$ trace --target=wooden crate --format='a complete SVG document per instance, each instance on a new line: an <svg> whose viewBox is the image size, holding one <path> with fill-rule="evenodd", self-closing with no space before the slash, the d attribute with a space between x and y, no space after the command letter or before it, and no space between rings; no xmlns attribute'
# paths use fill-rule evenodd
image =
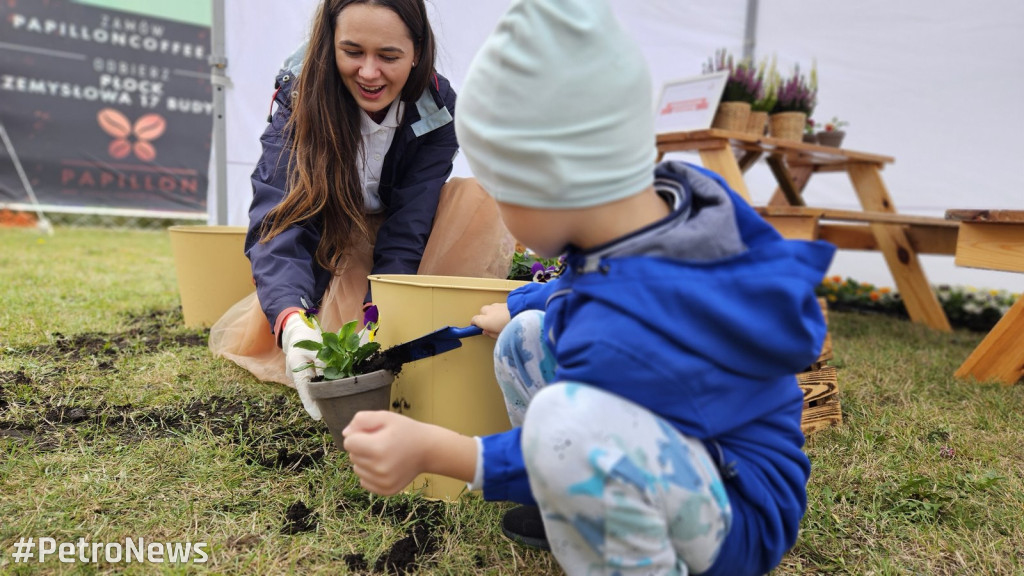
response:
<svg viewBox="0 0 1024 576"><path fill-rule="evenodd" d="M836 368L827 364L833 357L831 334L827 332L822 350L817 360L803 372L797 374L797 381L804 394L804 405L801 426L806 435L826 427L842 424L842 417ZM828 317L826 300L818 298L827 323Z"/></svg>

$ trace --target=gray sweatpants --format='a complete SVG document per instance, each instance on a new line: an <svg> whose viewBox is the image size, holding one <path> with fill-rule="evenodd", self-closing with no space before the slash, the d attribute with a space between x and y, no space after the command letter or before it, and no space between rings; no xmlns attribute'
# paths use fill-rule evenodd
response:
<svg viewBox="0 0 1024 576"><path fill-rule="evenodd" d="M701 573L711 566L730 527L732 513L719 473L702 443L679 432L645 408L616 395L580 383L554 382L554 358L542 339L544 312L528 311L517 315L499 336L495 349L495 367L512 426L522 426L522 446L531 489L540 508L552 552L568 575L648 575Z"/></svg>

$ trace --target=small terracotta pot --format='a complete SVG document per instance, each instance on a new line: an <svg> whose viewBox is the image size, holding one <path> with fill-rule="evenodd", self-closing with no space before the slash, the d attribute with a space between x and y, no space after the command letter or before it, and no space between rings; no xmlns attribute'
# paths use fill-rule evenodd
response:
<svg viewBox="0 0 1024 576"><path fill-rule="evenodd" d="M362 410L386 410L390 408L391 385L394 379L394 374L386 369L337 380L310 382L309 387L310 395L316 403L338 449L344 452L342 431L350 422L356 413Z"/></svg>
<svg viewBox="0 0 1024 576"><path fill-rule="evenodd" d="M718 107L712 123L712 128L740 132L746 131L748 119L751 109L751 105L746 102L721 102Z"/></svg>
<svg viewBox="0 0 1024 576"><path fill-rule="evenodd" d="M806 126L807 115L802 112L782 112L769 115L770 133L773 138L800 142Z"/></svg>

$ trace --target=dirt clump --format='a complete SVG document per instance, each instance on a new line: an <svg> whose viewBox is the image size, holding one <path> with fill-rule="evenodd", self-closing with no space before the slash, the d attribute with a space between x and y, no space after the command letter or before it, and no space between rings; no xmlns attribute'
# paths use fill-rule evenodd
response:
<svg viewBox="0 0 1024 576"><path fill-rule="evenodd" d="M296 501L288 507L285 516L285 522L280 531L282 534L291 535L312 531L317 528L318 522L316 514L311 510L301 501Z"/></svg>

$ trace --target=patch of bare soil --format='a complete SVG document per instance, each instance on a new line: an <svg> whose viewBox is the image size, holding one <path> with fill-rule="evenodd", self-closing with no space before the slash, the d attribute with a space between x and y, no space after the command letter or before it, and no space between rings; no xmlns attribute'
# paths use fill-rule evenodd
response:
<svg viewBox="0 0 1024 576"><path fill-rule="evenodd" d="M57 450L70 439L76 442L112 436L127 442L185 435L212 435L229 445L244 447L238 452L247 464L293 474L321 464L327 455L314 439L322 437L326 430L324 424L308 420L294 422L296 404L282 396L238 398L217 396L194 400L182 405L154 408L96 402L99 389L79 385L58 397L47 398L14 393L27 387L59 389L68 387L64 381L67 373L85 370L98 376L116 371L118 363L126 357L186 346L207 346L208 332L184 329L180 310L149 311L127 317L124 331L113 333L54 334L51 343L1 352L26 359L25 367L0 373L0 442L31 443L35 451ZM350 554L339 559L353 572L365 575L400 575L417 573L439 549L444 512L443 503L424 500L410 504L370 498L369 494L359 490L345 495L345 501L338 504L338 510L364 510L405 531L405 535L371 565L361 554ZM318 515L299 500L286 509L280 532L291 536L316 531L319 523ZM258 544L260 537L249 533L229 540L228 548L245 549ZM402 365L390 366L378 355L369 357L365 371L387 369L398 374ZM241 513L260 505L255 502L241 502ZM18 420L11 416L11 404L18 404ZM316 498L314 486L309 497Z"/></svg>
<svg viewBox="0 0 1024 576"><path fill-rule="evenodd" d="M370 509L371 514L389 522L396 526L405 526L406 536L396 541L386 553L380 556L374 564L372 573L395 575L415 574L426 565L426 560L440 549L440 537L437 533L443 522L444 508L442 502L423 500L411 505L403 502L397 505L387 500L376 500ZM346 564L351 571L366 574L368 563L361 554L352 554L344 557Z"/></svg>

